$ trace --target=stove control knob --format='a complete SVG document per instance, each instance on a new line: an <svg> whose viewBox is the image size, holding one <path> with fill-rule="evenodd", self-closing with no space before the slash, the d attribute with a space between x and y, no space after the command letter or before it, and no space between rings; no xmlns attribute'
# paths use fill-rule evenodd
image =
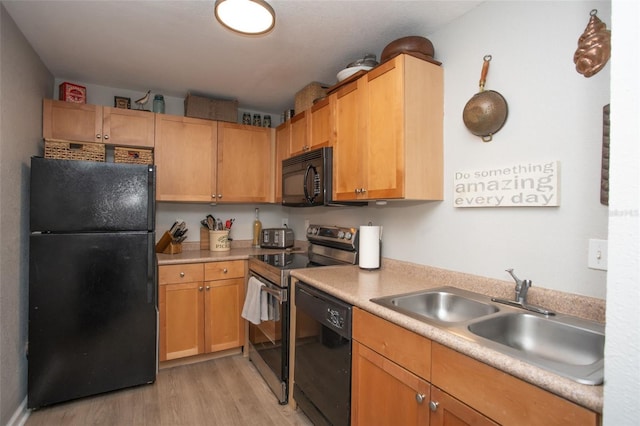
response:
<svg viewBox="0 0 640 426"><path fill-rule="evenodd" d="M340 230L338 233L338 235L337 235L339 239L340 239L344 238L345 234L344 231Z"/></svg>
<svg viewBox="0 0 640 426"><path fill-rule="evenodd" d="M309 227L307 229L307 234L312 234L312 229L313 228Z"/></svg>
<svg viewBox="0 0 640 426"><path fill-rule="evenodd" d="M350 240L351 240L352 236L353 236L351 232L346 232L345 237L345 239Z"/></svg>

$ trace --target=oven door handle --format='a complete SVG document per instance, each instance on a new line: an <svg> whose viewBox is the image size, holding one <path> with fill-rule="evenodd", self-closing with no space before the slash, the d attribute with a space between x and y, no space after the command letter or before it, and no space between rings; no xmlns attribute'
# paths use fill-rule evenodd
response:
<svg viewBox="0 0 640 426"><path fill-rule="evenodd" d="M287 290L278 287L273 284L269 281L254 273L250 273L250 276L255 278L264 284L264 287L261 287L261 291L264 291L274 296L280 305L288 300L287 294Z"/></svg>

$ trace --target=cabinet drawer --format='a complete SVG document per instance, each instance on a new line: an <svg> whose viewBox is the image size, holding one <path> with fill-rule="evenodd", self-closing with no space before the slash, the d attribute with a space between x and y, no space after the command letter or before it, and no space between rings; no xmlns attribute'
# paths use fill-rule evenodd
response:
<svg viewBox="0 0 640 426"><path fill-rule="evenodd" d="M203 263L196 263L192 264L165 265L159 267L159 276L158 280L160 285L172 283L179 283L203 281L204 277L203 267Z"/></svg>
<svg viewBox="0 0 640 426"><path fill-rule="evenodd" d="M578 405L467 356L434 342L433 347L432 384L438 387L473 408L501 424L554 425L599 425L599 414Z"/></svg>
<svg viewBox="0 0 640 426"><path fill-rule="evenodd" d="M205 263L204 266L204 277L205 281L219 280L221 279L240 278L245 276L245 261L241 260L236 260L234 261L225 261Z"/></svg>
<svg viewBox="0 0 640 426"><path fill-rule="evenodd" d="M431 341L428 339L360 309L353 308L353 338L358 341L424 379L430 380L431 374Z"/></svg>

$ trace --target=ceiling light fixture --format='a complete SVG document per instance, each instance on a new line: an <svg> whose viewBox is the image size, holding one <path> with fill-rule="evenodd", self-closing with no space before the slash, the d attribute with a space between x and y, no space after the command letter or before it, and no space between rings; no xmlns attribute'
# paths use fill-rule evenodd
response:
<svg viewBox="0 0 640 426"><path fill-rule="evenodd" d="M265 34L272 30L275 25L275 13L271 6L263 0L216 0L214 8L215 17L223 26L235 32L246 35L260 35Z"/></svg>

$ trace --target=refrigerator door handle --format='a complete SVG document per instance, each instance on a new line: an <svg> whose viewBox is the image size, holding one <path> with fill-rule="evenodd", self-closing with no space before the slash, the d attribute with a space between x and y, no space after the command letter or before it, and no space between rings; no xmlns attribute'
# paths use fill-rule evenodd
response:
<svg viewBox="0 0 640 426"><path fill-rule="evenodd" d="M155 231L155 189L156 187L155 182L156 170L155 165L148 165L148 183L149 189L147 193L148 197L148 205L147 231ZM155 242L151 245L155 246Z"/></svg>

